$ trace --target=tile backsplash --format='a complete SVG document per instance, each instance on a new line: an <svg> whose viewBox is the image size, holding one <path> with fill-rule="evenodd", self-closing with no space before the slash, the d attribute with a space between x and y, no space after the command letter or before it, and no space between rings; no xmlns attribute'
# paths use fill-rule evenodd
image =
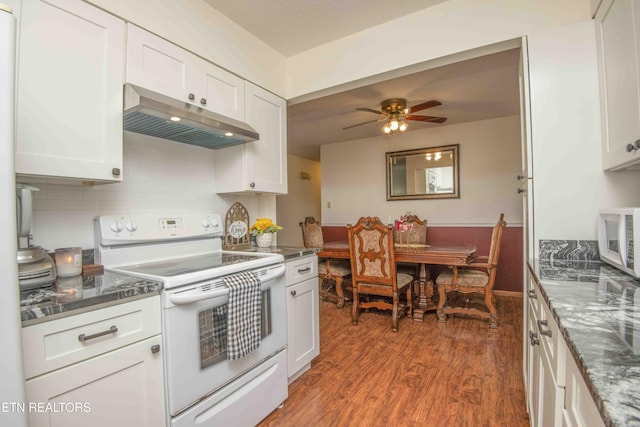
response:
<svg viewBox="0 0 640 427"><path fill-rule="evenodd" d="M210 150L125 132L123 182L92 186L51 184L39 182L33 184L41 190L34 193L34 206L32 232L32 244L42 246L49 251L59 247L79 246L86 249L94 249L93 220L97 215L140 212L217 212L224 217L227 210L234 202L239 201L251 212L256 212L258 202L255 196L219 196L215 194L214 165L215 150Z"/></svg>
<svg viewBox="0 0 640 427"><path fill-rule="evenodd" d="M583 261L600 260L597 241L585 240L540 240L539 245L539 260L556 260L560 259L565 260Z"/></svg>

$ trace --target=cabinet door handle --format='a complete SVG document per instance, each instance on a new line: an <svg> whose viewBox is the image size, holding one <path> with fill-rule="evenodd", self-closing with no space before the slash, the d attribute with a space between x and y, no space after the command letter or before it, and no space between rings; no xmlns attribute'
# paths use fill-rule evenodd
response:
<svg viewBox="0 0 640 427"><path fill-rule="evenodd" d="M255 182L252 182L248 185L252 188L256 187L255 186Z"/></svg>
<svg viewBox="0 0 640 427"><path fill-rule="evenodd" d="M115 334L118 330L118 329L115 325L113 326L112 326L107 330L93 334L89 335L81 334L77 337L80 342L83 342L96 338L110 334Z"/></svg>
<svg viewBox="0 0 640 427"><path fill-rule="evenodd" d="M529 337L531 346L539 345L540 343L537 334L532 331L529 331Z"/></svg>
<svg viewBox="0 0 640 427"><path fill-rule="evenodd" d="M294 290L290 292L292 296L296 296L297 292Z"/></svg>
<svg viewBox="0 0 640 427"><path fill-rule="evenodd" d="M160 351L160 345L158 344L151 346L151 353L154 354L159 353Z"/></svg>
<svg viewBox="0 0 640 427"><path fill-rule="evenodd" d="M188 99L192 101L195 100L195 94L191 93L188 94Z"/></svg>
<svg viewBox="0 0 640 427"><path fill-rule="evenodd" d="M631 152L640 149L640 140L636 140L634 143L630 143L626 145L626 151L629 152Z"/></svg>
<svg viewBox="0 0 640 427"><path fill-rule="evenodd" d="M302 274L307 273L311 271L311 267L308 267L304 268L298 269L298 273Z"/></svg>
<svg viewBox="0 0 640 427"><path fill-rule="evenodd" d="M205 98L201 98L200 103L202 104L200 105L205 105L207 104L207 100Z"/></svg>
<svg viewBox="0 0 640 427"><path fill-rule="evenodd" d="M119 168L112 168L112 175L116 176L120 176L121 172Z"/></svg>
<svg viewBox="0 0 640 427"><path fill-rule="evenodd" d="M549 336L547 337L552 337L552 331L548 329L542 330L542 327L548 328L548 321L546 320L539 320L537 321L540 334L540 335Z"/></svg>
<svg viewBox="0 0 640 427"><path fill-rule="evenodd" d="M533 299L537 299L537 295L535 291L536 290L529 290L528 292L528 296Z"/></svg>

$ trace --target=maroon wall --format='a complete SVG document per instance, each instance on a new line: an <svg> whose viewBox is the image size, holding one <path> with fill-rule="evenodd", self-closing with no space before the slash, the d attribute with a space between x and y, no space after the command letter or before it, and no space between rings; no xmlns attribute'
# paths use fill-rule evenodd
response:
<svg viewBox="0 0 640 427"><path fill-rule="evenodd" d="M496 290L523 292L522 226L517 227L506 227L503 233L499 263L495 286ZM477 255L487 255L489 250L492 231L492 227L429 227L427 233L427 243L474 243L477 247ZM325 241L347 240L346 226L323 226L323 237ZM431 270L434 276L441 268L434 266Z"/></svg>

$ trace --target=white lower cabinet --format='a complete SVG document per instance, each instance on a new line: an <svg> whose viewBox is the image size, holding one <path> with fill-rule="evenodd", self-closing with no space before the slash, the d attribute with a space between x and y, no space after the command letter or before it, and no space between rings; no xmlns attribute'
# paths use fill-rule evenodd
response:
<svg viewBox="0 0 640 427"><path fill-rule="evenodd" d="M25 407L30 427L77 426L134 427L143 426L153 427L166 425L160 309L160 296L154 296L135 301L25 327L22 331L27 400Z"/></svg>
<svg viewBox="0 0 640 427"><path fill-rule="evenodd" d="M319 328L319 293L317 273L317 256L313 255L288 261L286 263L287 309L288 343L288 370L289 384L310 368L312 360L320 354Z"/></svg>
<svg viewBox="0 0 640 427"><path fill-rule="evenodd" d="M29 407L28 418L30 427L50 426L81 427L89 426L96 427L130 426L135 427L155 427L165 425L165 415L163 403L162 357L159 348L161 344L161 334L108 353L26 381L26 394ZM154 353L155 347L159 351Z"/></svg>
<svg viewBox="0 0 640 427"><path fill-rule="evenodd" d="M535 278L530 274L528 281L525 301L527 305L526 342L526 350L524 356L525 369L526 399L531 427L588 426L603 426L601 417L572 356L568 352L567 344L540 290L536 284Z"/></svg>
<svg viewBox="0 0 640 427"><path fill-rule="evenodd" d="M529 295L529 316L527 325L529 344L528 394L527 398L529 407L530 423L532 427L547 427L560 425L563 406L564 391L563 387L565 378L564 371L565 350L566 346L562 338L558 339L559 331L553 318L548 317L548 309L542 300L540 292L534 286Z"/></svg>
<svg viewBox="0 0 640 427"><path fill-rule="evenodd" d="M565 406L563 411L562 424L563 427L605 427L598 409L592 398L585 382L574 360L569 356L566 362L566 371Z"/></svg>

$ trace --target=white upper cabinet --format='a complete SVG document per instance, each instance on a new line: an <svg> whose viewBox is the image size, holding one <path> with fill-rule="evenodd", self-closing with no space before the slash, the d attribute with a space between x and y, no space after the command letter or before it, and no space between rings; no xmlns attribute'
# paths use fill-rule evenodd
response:
<svg viewBox="0 0 640 427"><path fill-rule="evenodd" d="M124 71L125 29L123 21L80 0L22 1L17 78L16 146L15 165L17 175L69 178L84 181L122 181L122 118Z"/></svg>
<svg viewBox="0 0 640 427"><path fill-rule="evenodd" d="M283 194L287 194L287 154L286 101L261 88L246 81L245 86L245 121L259 132L259 140L217 150L215 158L215 185L217 193L232 193L249 192Z"/></svg>
<svg viewBox="0 0 640 427"><path fill-rule="evenodd" d="M133 25L127 24L127 52L126 81L145 88L201 107L240 121L245 120L245 109L244 80L163 39Z"/></svg>
<svg viewBox="0 0 640 427"><path fill-rule="evenodd" d="M638 61L640 57L638 53L640 32L640 0L608 0L603 2L598 11L596 18L598 33L598 45L602 119L603 127L603 169L614 170L624 168L640 162L640 90Z"/></svg>

